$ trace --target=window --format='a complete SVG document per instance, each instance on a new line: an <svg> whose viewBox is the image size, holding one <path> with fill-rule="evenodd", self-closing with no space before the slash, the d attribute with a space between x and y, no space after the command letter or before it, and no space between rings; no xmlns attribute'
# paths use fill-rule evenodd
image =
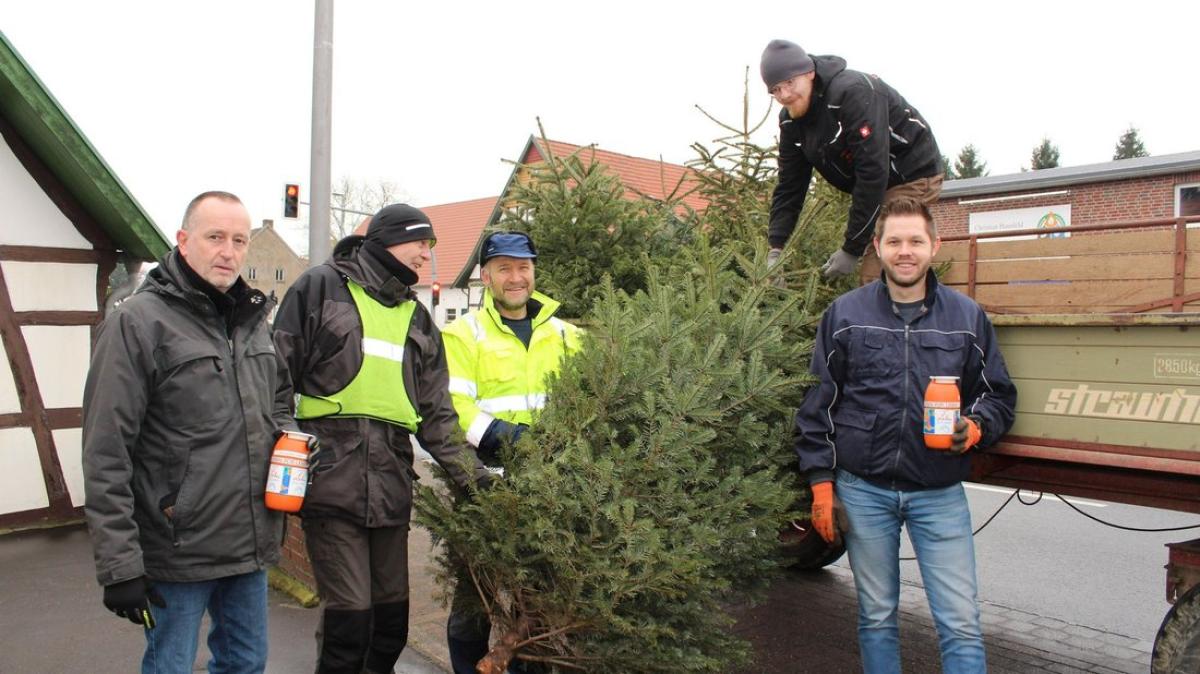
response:
<svg viewBox="0 0 1200 674"><path fill-rule="evenodd" d="M445 310L446 313L445 320L448 323L452 321L456 318L458 314L456 309L447 307Z"/></svg>
<svg viewBox="0 0 1200 674"><path fill-rule="evenodd" d="M283 282L285 279L285 270L282 268L276 268L275 273L275 282Z"/></svg>
<svg viewBox="0 0 1200 674"><path fill-rule="evenodd" d="M257 279L256 268L254 267L249 267L247 270L247 280L253 281Z"/></svg>
<svg viewBox="0 0 1200 674"><path fill-rule="evenodd" d="M1175 213L1176 217L1190 216L1200 216L1200 184L1185 184L1176 186ZM1188 227L1200 227L1200 222L1188 223Z"/></svg>

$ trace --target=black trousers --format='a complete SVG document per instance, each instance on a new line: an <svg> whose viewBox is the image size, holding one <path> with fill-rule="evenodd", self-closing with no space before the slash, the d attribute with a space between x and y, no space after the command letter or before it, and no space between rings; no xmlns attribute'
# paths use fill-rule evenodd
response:
<svg viewBox="0 0 1200 674"><path fill-rule="evenodd" d="M408 623L408 562L407 545L408 527L365 528L347 520L335 518L306 518L303 522L307 546L319 592L324 604L322 618L317 634L319 656L317 673L330 673L391 672L407 641Z"/></svg>

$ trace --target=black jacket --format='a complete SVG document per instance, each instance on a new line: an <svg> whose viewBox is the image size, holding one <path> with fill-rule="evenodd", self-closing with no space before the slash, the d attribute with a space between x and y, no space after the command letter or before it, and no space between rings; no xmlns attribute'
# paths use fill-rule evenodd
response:
<svg viewBox="0 0 1200 674"><path fill-rule="evenodd" d="M963 413L981 417L984 435L979 446L993 445L1011 426L1015 415L1016 391L999 350L991 323L979 305L961 293L941 286L932 272L928 273L924 313L909 325L900 318L882 279L840 296L822 317L812 357L811 372L820 382L808 392L795 418L794 438L800 466L812 482L828 481L837 467L881 485L904 490L944 487L967 478L971 453L960 455L925 448L923 436L923 395L931 376L959 376Z"/></svg>
<svg viewBox="0 0 1200 674"><path fill-rule="evenodd" d="M261 292L246 287L242 281L228 294L239 299L226 319L209 296L192 282L181 257L173 250L151 271L144 285L109 316L100 327L84 390L83 451L87 518L93 542L99 583L107 585L145 575L154 580L185 582L207 580L264 569L277 561L282 529L281 514L265 509L264 496L269 456L277 430L295 427L289 412L292 391L285 365L275 354L266 319L272 304Z"/></svg>
<svg viewBox="0 0 1200 674"><path fill-rule="evenodd" d="M871 241L875 222L887 188L940 174L945 170L933 134L916 109L877 76L846 69L844 59L836 56L813 56L816 69L812 103L804 116L793 120L785 107L780 113L779 180L772 199L768 237L771 247L781 248L793 232L804 203L814 166L832 186L852 195L843 250L860 257Z"/></svg>
<svg viewBox="0 0 1200 674"><path fill-rule="evenodd" d="M361 286L370 297L388 307L417 299L410 286L418 276L404 266L401 279L363 248L363 236L350 236L338 243L330 260L303 273L285 295L275 321L274 344L290 370L297 393L319 396L336 394L354 378L363 363L363 325L346 284L348 278ZM410 434L400 426L375 419L326 417L299 421L300 429L317 436L328 453L323 460L329 468L317 476L307 492L302 512L303 517L337 516L367 527L399 526L409 522L414 474ZM421 420L417 435L421 445L444 467L459 486L490 479L490 475L461 437L448 388L449 378L441 335L428 311L418 303L411 322L403 356L404 387ZM468 472L459 466L465 460Z"/></svg>

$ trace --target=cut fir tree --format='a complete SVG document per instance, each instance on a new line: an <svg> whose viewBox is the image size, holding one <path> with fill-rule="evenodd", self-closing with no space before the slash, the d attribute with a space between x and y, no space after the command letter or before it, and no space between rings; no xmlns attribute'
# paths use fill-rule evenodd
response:
<svg viewBox="0 0 1200 674"><path fill-rule="evenodd" d="M805 386L796 366L806 362L814 292L776 288L768 277L763 254L751 260L701 242L668 270L651 266L646 290L629 295L605 283L592 313L584 351L565 364L530 432L504 452L505 478L459 502L443 490L421 488L416 499L417 520L442 542L439 573L445 582L459 574L474 586L494 626L492 649L478 671L500 674L512 659L539 663L553 671L638 672L720 672L746 661L748 646L732 634L722 601L762 587L778 564L778 530L789 521L798 495L788 441L791 417Z"/></svg>

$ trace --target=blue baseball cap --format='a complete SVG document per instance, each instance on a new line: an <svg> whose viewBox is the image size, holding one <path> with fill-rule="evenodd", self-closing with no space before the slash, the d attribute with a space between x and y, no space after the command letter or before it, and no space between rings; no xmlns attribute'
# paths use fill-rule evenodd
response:
<svg viewBox="0 0 1200 674"><path fill-rule="evenodd" d="M531 259L537 259L536 249L532 240L527 234L520 232L497 232L488 236L484 241L480 251L479 262L481 266L494 257L507 257Z"/></svg>

